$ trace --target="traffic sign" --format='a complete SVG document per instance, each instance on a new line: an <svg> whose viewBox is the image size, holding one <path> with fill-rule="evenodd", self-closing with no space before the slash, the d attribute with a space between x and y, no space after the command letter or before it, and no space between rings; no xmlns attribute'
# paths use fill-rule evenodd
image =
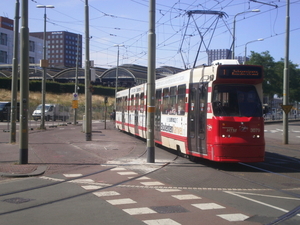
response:
<svg viewBox="0 0 300 225"><path fill-rule="evenodd" d="M78 100L78 93L73 93L73 100Z"/></svg>
<svg viewBox="0 0 300 225"><path fill-rule="evenodd" d="M78 107L78 100L73 100L72 103L72 107L73 109L77 109Z"/></svg>
<svg viewBox="0 0 300 225"><path fill-rule="evenodd" d="M281 105L281 107L285 113L286 114L288 114L292 108L294 106L292 105Z"/></svg>

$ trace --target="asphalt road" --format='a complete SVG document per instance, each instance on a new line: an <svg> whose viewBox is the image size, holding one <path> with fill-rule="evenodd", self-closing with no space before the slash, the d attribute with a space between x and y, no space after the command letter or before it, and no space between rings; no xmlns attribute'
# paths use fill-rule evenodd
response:
<svg viewBox="0 0 300 225"><path fill-rule="evenodd" d="M0 178L0 224L138 224L296 224L300 224L300 153L300 122L290 123L289 138L289 145L282 144L282 124L269 124L265 125L266 151L266 162L246 164L223 164L202 160L191 162L188 158L178 157L174 152L156 147L156 162L152 164L146 164L145 142L132 136L114 130L112 124L108 124L107 129L103 129L103 123L97 121L93 126L93 141L86 143L80 126L61 126L49 129L45 132L30 132L30 152L28 169L31 166L47 165L47 169L43 175L25 178ZM0 168L12 164L18 153L18 147L5 143L9 134L4 132L0 139ZM7 125L0 123L1 131ZM2 149L9 148L9 154Z"/></svg>

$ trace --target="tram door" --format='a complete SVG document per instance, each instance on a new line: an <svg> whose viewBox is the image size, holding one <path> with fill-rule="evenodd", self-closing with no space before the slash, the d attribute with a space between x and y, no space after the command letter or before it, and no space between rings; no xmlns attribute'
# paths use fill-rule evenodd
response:
<svg viewBox="0 0 300 225"><path fill-rule="evenodd" d="M125 130L125 126L126 120L125 118L127 114L127 97L128 96L122 98L122 130Z"/></svg>
<svg viewBox="0 0 300 225"><path fill-rule="evenodd" d="M139 102L140 98L139 94L137 94L136 93L135 98L134 102L135 100L134 113L134 129L135 135L139 135L139 129L138 125L139 126L138 122L139 116Z"/></svg>
<svg viewBox="0 0 300 225"><path fill-rule="evenodd" d="M190 145L189 146L190 151L195 152L202 154L207 154L206 139L206 121L207 115L206 117L207 111L207 83L198 83L190 85L190 92L189 115L189 141Z"/></svg>
<svg viewBox="0 0 300 225"><path fill-rule="evenodd" d="M163 90L160 89L156 90L156 94L155 111L155 117L154 126L155 134L154 132L155 139L156 141L161 142L161 101L162 91Z"/></svg>

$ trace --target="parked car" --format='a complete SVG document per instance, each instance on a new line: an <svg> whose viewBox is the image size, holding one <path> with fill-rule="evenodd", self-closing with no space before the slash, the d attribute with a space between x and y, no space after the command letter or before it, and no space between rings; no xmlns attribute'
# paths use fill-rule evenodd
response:
<svg viewBox="0 0 300 225"><path fill-rule="evenodd" d="M69 119L69 113L66 111L65 111L64 107L58 104L45 104L45 114L44 112L45 120L47 121L51 120L53 121L60 120L65 121ZM36 120L41 119L42 104L40 104L34 111L32 115L33 119Z"/></svg>
<svg viewBox="0 0 300 225"><path fill-rule="evenodd" d="M11 107L11 102L0 102L0 121L3 122L4 120L9 121L10 121ZM19 103L17 103L17 114L16 118L18 122L19 120Z"/></svg>

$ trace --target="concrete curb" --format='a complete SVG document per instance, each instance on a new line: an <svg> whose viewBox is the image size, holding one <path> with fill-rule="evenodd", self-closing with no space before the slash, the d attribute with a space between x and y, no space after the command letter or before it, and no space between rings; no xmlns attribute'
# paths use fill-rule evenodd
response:
<svg viewBox="0 0 300 225"><path fill-rule="evenodd" d="M18 178L25 177L38 176L44 174L47 169L47 166L38 166L38 168L34 171L30 173L23 174L19 174L5 173L0 173L0 176L3 177Z"/></svg>

